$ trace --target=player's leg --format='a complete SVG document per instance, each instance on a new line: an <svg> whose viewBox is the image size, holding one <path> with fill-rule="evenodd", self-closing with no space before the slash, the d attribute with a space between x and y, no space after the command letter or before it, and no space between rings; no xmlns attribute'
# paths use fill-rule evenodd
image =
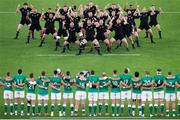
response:
<svg viewBox="0 0 180 120"><path fill-rule="evenodd" d="M27 114L29 117L30 113L31 103L31 94L29 93L28 92L26 97L27 99Z"/></svg>
<svg viewBox="0 0 180 120"><path fill-rule="evenodd" d="M116 98L115 102L116 106L116 116L118 117L120 113L119 109L120 111L120 92L117 92L116 94Z"/></svg>
<svg viewBox="0 0 180 120"><path fill-rule="evenodd" d="M46 29L46 33L44 33L41 41L39 47L43 47L42 46L44 42L46 37L49 33L47 35L47 31Z"/></svg>
<svg viewBox="0 0 180 120"><path fill-rule="evenodd" d="M77 55L81 55L83 50L85 50L85 47L87 43L87 40L82 38L82 40L78 40L75 42L79 47L79 51Z"/></svg>
<svg viewBox="0 0 180 120"><path fill-rule="evenodd" d="M134 41L132 35L129 35L128 38L131 44L133 49L135 48L134 43Z"/></svg>
<svg viewBox="0 0 180 120"><path fill-rule="evenodd" d="M40 116L42 107L42 95L38 94L38 110L37 115Z"/></svg>
<svg viewBox="0 0 180 120"><path fill-rule="evenodd" d="M109 115L108 108L109 95L109 93L107 91L104 95L105 108L105 115Z"/></svg>
<svg viewBox="0 0 180 120"><path fill-rule="evenodd" d="M48 95L44 95L43 97L44 103L44 108L45 116L48 116L48 98L49 100Z"/></svg>
<svg viewBox="0 0 180 120"><path fill-rule="evenodd" d="M143 91L142 94L141 98L142 102L141 107L142 113L141 111L142 115L140 116L144 117L145 106L146 100L146 92Z"/></svg>
<svg viewBox="0 0 180 120"><path fill-rule="evenodd" d="M33 93L31 99L32 111L32 116L35 116L35 110L36 98L36 94Z"/></svg>
<svg viewBox="0 0 180 120"><path fill-rule="evenodd" d="M78 90L75 94L75 101L76 99L75 104L75 116L77 116L80 102L81 98L80 99L81 96L79 91Z"/></svg>
<svg viewBox="0 0 180 120"><path fill-rule="evenodd" d="M61 110L61 93L58 93L56 94L57 106L58 107L59 116L62 116L62 110ZM65 104L65 105L67 105ZM65 107L66 107L66 106Z"/></svg>
<svg viewBox="0 0 180 120"><path fill-rule="evenodd" d="M162 39L161 29L160 24L157 24L156 27L157 30L159 35L159 38Z"/></svg>
<svg viewBox="0 0 180 120"><path fill-rule="evenodd" d="M160 102L161 115L162 116L164 116L164 108L165 110L164 101L164 91L161 91L158 98L159 98Z"/></svg>
<svg viewBox="0 0 180 120"><path fill-rule="evenodd" d="M25 115L24 114L24 98L25 94L24 91L20 91L20 100L21 104L20 109L21 107L21 116Z"/></svg>
<svg viewBox="0 0 180 120"><path fill-rule="evenodd" d="M55 103L55 102L56 98L55 100L56 96L55 93L51 93L51 116L54 116Z"/></svg>
<svg viewBox="0 0 180 120"><path fill-rule="evenodd" d="M128 113L131 117L132 113L131 110L132 106L131 101L131 90L128 90L126 94L127 101L128 105Z"/></svg>
<svg viewBox="0 0 180 120"><path fill-rule="evenodd" d="M172 93L171 97L172 107L172 114L174 118L176 115L176 103L175 102L176 98L175 93Z"/></svg>
<svg viewBox="0 0 180 120"><path fill-rule="evenodd" d="M170 93L166 93L165 97L166 103L166 116L169 117L169 113L170 101L170 96L171 98Z"/></svg>
<svg viewBox="0 0 180 120"><path fill-rule="evenodd" d="M99 95L98 100L99 98L99 104L98 102L99 106L99 116L103 115L102 114L103 101L104 95L103 97L103 92L100 92Z"/></svg>
<svg viewBox="0 0 180 120"><path fill-rule="evenodd" d="M69 43L66 39L63 44L63 49L61 53L65 53L65 52L68 47L66 46L69 46Z"/></svg>
<svg viewBox="0 0 180 120"><path fill-rule="evenodd" d="M113 43L117 42L116 41L116 39L115 38L111 38L110 41L110 45L112 48Z"/></svg>
<svg viewBox="0 0 180 120"><path fill-rule="evenodd" d="M96 39L94 39L92 43L94 47L98 54L99 55L101 55L100 46L99 41Z"/></svg>
<svg viewBox="0 0 180 120"><path fill-rule="evenodd" d="M94 93L93 94L93 101L92 99L93 103L93 110L94 114L93 115L94 117L97 116L97 105L98 93L96 92Z"/></svg>
<svg viewBox="0 0 180 120"><path fill-rule="evenodd" d="M137 98L137 94L136 93L132 93L132 116L135 116L136 103Z"/></svg>
<svg viewBox="0 0 180 120"><path fill-rule="evenodd" d="M89 104L89 116L93 116L93 95L90 91L88 94Z"/></svg>
<svg viewBox="0 0 180 120"><path fill-rule="evenodd" d="M30 43L30 39L31 35L34 30L33 31L33 26L30 26L28 33L27 40L26 44L29 44Z"/></svg>
<svg viewBox="0 0 180 120"><path fill-rule="evenodd" d="M69 98L70 106L71 116L75 115L74 114L74 108L73 97L73 93L69 93Z"/></svg>
<svg viewBox="0 0 180 120"><path fill-rule="evenodd" d="M142 109L141 104L142 106L141 99L141 93L137 95L138 103L139 116L143 115L142 114L142 112L141 107Z"/></svg>
<svg viewBox="0 0 180 120"><path fill-rule="evenodd" d="M53 35L55 39L55 49L53 50L57 51L58 47L60 47L60 36L57 35L57 33L54 33Z"/></svg>
<svg viewBox="0 0 180 120"><path fill-rule="evenodd" d="M7 115L8 107L8 93L7 92L9 91L4 90L4 115Z"/></svg>
<svg viewBox="0 0 180 120"><path fill-rule="evenodd" d="M158 112L158 106L159 102L158 95L159 92L154 92L154 108L155 116L157 116Z"/></svg>
<svg viewBox="0 0 180 120"><path fill-rule="evenodd" d="M153 33L150 27L148 30L147 30L150 36L151 43L155 43L153 39Z"/></svg>
<svg viewBox="0 0 180 120"><path fill-rule="evenodd" d="M124 111L125 99L126 98L125 95L125 91L121 91L121 114L124 115Z"/></svg>
<svg viewBox="0 0 180 120"><path fill-rule="evenodd" d="M81 104L82 108L82 115L85 116L86 114L85 105L86 107L86 92L82 92L82 98L81 96L82 100Z"/></svg>
<svg viewBox="0 0 180 120"><path fill-rule="evenodd" d="M112 105L111 103L112 114L113 118L115 115L115 107L116 99L115 101L116 96L115 98L115 93L111 93L111 99Z"/></svg>
<svg viewBox="0 0 180 120"><path fill-rule="evenodd" d="M137 47L141 47L140 46L139 34L142 30L138 28L134 30L135 42L137 45Z"/></svg>
<svg viewBox="0 0 180 120"><path fill-rule="evenodd" d="M18 24L18 27L17 27L15 39L18 39L19 35L21 29L23 28L24 24L20 24L22 23Z"/></svg>
<svg viewBox="0 0 180 120"><path fill-rule="evenodd" d="M178 116L180 116L180 92L178 90L177 94L178 106Z"/></svg>
<svg viewBox="0 0 180 120"><path fill-rule="evenodd" d="M15 91L14 102L14 110L16 117L18 114L18 105L19 93L18 91Z"/></svg>
<svg viewBox="0 0 180 120"><path fill-rule="evenodd" d="M127 38L124 38L120 40L122 41L122 42L126 48L127 51L129 51L128 47L128 43L126 39Z"/></svg>
<svg viewBox="0 0 180 120"><path fill-rule="evenodd" d="M147 96L148 96L147 100L148 98L149 105L150 117L154 116L153 115L153 110L152 97L152 91L148 91Z"/></svg>
<svg viewBox="0 0 180 120"><path fill-rule="evenodd" d="M105 38L104 43L106 45L107 49L108 52L111 53L111 47L110 42L107 38L106 40Z"/></svg>

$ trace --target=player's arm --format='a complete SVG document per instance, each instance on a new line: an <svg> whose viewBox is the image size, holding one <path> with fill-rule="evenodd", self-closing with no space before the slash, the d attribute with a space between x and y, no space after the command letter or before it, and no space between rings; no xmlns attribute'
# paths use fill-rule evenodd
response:
<svg viewBox="0 0 180 120"><path fill-rule="evenodd" d="M20 11L20 4L18 4L16 9L16 13L19 13Z"/></svg>
<svg viewBox="0 0 180 120"><path fill-rule="evenodd" d="M177 81L176 83L176 87L179 88L180 88L180 85Z"/></svg>
<svg viewBox="0 0 180 120"><path fill-rule="evenodd" d="M167 86L173 88L175 87L175 85L171 85L166 82L165 81L165 86Z"/></svg>
<svg viewBox="0 0 180 120"><path fill-rule="evenodd" d="M164 14L164 12L161 7L159 7L159 11L160 15Z"/></svg>
<svg viewBox="0 0 180 120"><path fill-rule="evenodd" d="M5 86L5 84L4 84L2 79L0 77L0 86Z"/></svg>
<svg viewBox="0 0 180 120"><path fill-rule="evenodd" d="M56 88L52 82L50 85L50 88L54 89L58 91L60 91L60 89Z"/></svg>

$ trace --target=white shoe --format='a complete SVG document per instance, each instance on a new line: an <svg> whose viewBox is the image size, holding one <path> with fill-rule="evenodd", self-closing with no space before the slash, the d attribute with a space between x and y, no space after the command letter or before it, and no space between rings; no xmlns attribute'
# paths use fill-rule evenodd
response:
<svg viewBox="0 0 180 120"><path fill-rule="evenodd" d="M60 110L59 112L59 116L61 117L62 116L62 112Z"/></svg>
<svg viewBox="0 0 180 120"><path fill-rule="evenodd" d="M113 118L115 115L116 114L112 114Z"/></svg>
<svg viewBox="0 0 180 120"><path fill-rule="evenodd" d="M13 112L10 112L10 115L13 115Z"/></svg>
<svg viewBox="0 0 180 120"><path fill-rule="evenodd" d="M34 112L33 114L32 112L32 116L35 116Z"/></svg>
<svg viewBox="0 0 180 120"><path fill-rule="evenodd" d="M25 115L24 114L23 110L22 112L21 110L21 116Z"/></svg>
<svg viewBox="0 0 180 120"><path fill-rule="evenodd" d="M6 111L4 114L5 115L7 115Z"/></svg>
<svg viewBox="0 0 180 120"><path fill-rule="evenodd" d="M54 116L54 112L51 112L51 116Z"/></svg>
<svg viewBox="0 0 180 120"><path fill-rule="evenodd" d="M74 116L74 111L71 111L71 116Z"/></svg>
<svg viewBox="0 0 180 120"><path fill-rule="evenodd" d="M135 116L135 111L132 111L132 116Z"/></svg>
<svg viewBox="0 0 180 120"><path fill-rule="evenodd" d="M15 112L15 116L17 116L18 115L16 110Z"/></svg>
<svg viewBox="0 0 180 120"><path fill-rule="evenodd" d="M96 117L98 115L94 114L93 116Z"/></svg>
<svg viewBox="0 0 180 120"><path fill-rule="evenodd" d="M169 114L167 114L166 117L169 117Z"/></svg>
<svg viewBox="0 0 180 120"><path fill-rule="evenodd" d="M90 117L93 115L89 114L89 118Z"/></svg>
<svg viewBox="0 0 180 120"><path fill-rule="evenodd" d="M142 112L140 110L139 112L139 116L141 116Z"/></svg>
<svg viewBox="0 0 180 120"><path fill-rule="evenodd" d="M173 118L174 117L177 115L173 114Z"/></svg>
<svg viewBox="0 0 180 120"><path fill-rule="evenodd" d="M27 113L27 116L30 116L30 113Z"/></svg>
<svg viewBox="0 0 180 120"><path fill-rule="evenodd" d="M117 118L119 115L120 114L116 114Z"/></svg>
<svg viewBox="0 0 180 120"><path fill-rule="evenodd" d="M151 115L150 113L150 117L153 117L152 113Z"/></svg>
<svg viewBox="0 0 180 120"><path fill-rule="evenodd" d="M67 113L63 112L63 116L66 116L66 114Z"/></svg>
<svg viewBox="0 0 180 120"><path fill-rule="evenodd" d="M140 115L143 117L144 117L144 114Z"/></svg>

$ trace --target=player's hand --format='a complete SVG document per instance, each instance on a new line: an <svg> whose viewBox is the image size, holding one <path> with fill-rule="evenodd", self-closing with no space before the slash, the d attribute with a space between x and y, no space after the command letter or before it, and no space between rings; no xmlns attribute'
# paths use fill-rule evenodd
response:
<svg viewBox="0 0 180 120"><path fill-rule="evenodd" d="M18 3L17 8L20 8L20 4L19 5Z"/></svg>

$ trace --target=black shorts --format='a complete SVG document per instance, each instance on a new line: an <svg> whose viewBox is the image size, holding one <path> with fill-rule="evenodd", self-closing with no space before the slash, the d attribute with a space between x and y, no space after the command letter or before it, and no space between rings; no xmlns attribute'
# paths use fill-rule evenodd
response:
<svg viewBox="0 0 180 120"><path fill-rule="evenodd" d="M56 33L56 30L54 29L46 29L45 34L49 35L50 34L54 35L52 34Z"/></svg>
<svg viewBox="0 0 180 120"><path fill-rule="evenodd" d="M145 25L141 24L139 27L139 29L143 30L144 28L146 31L150 29L150 27L147 23L146 25L144 24Z"/></svg>
<svg viewBox="0 0 180 120"><path fill-rule="evenodd" d="M67 40L69 42L73 42L73 44L76 40L76 37L74 36L69 36Z"/></svg>
<svg viewBox="0 0 180 120"><path fill-rule="evenodd" d="M131 36L133 31L132 28L126 28L125 30L125 34L128 38L129 37Z"/></svg>
<svg viewBox="0 0 180 120"><path fill-rule="evenodd" d="M21 19L20 24L24 25L27 24L25 25L30 25L31 24L30 20L25 19Z"/></svg>
<svg viewBox="0 0 180 120"><path fill-rule="evenodd" d="M58 36L60 36L67 37L68 35L67 36L67 31L65 30L58 30Z"/></svg>
<svg viewBox="0 0 180 120"><path fill-rule="evenodd" d="M114 38L116 40L121 40L126 37L125 36L124 34L123 34L119 35L115 35Z"/></svg>
<svg viewBox="0 0 180 120"><path fill-rule="evenodd" d="M158 22L150 22L149 25L150 27L158 25Z"/></svg>
<svg viewBox="0 0 180 120"><path fill-rule="evenodd" d="M29 29L29 30L34 31L35 30L39 31L43 29L41 27L38 23L38 25L31 25Z"/></svg>
<svg viewBox="0 0 180 120"><path fill-rule="evenodd" d="M97 35L96 38L98 41L102 40L102 41L106 40L106 37L103 35Z"/></svg>
<svg viewBox="0 0 180 120"><path fill-rule="evenodd" d="M75 28L77 33L79 33L81 30L81 28L79 27L77 27Z"/></svg>
<svg viewBox="0 0 180 120"><path fill-rule="evenodd" d="M93 41L94 40L94 36L92 35L88 35L90 36L86 36L86 40L89 41Z"/></svg>

